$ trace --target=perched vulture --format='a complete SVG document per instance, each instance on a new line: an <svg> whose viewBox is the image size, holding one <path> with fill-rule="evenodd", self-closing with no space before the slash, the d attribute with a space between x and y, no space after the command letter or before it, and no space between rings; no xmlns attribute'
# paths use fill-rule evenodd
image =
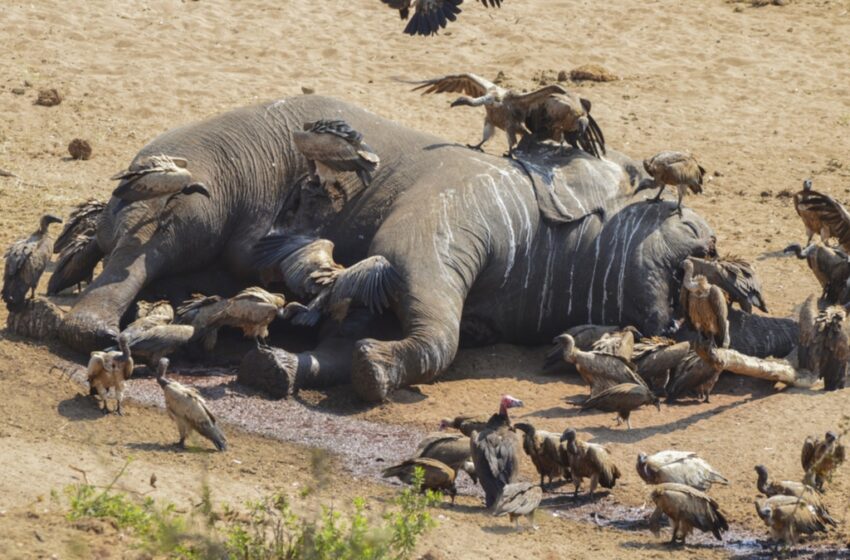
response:
<svg viewBox="0 0 850 560"><path fill-rule="evenodd" d="M194 329L194 338L202 340L202 345L205 351L210 352L215 348L218 334L218 327L213 319L228 305L228 300L224 299L219 296L206 296L199 294L195 294L188 300L184 301L177 311L177 319L179 323L191 325Z"/></svg>
<svg viewBox="0 0 850 560"><path fill-rule="evenodd" d="M843 249L850 252L850 215L841 203L829 196L812 190L812 181L807 179L803 184L803 189L794 195L794 201L795 209L803 222L808 236L807 245L811 243L814 234L819 234L824 245L832 238L836 238Z"/></svg>
<svg viewBox="0 0 850 560"><path fill-rule="evenodd" d="M380 0L387 6L398 11L402 20L410 19L403 32L409 35L431 36L437 34L440 29L445 28L448 22L453 22L461 12L460 5L464 0ZM500 7L502 0L480 0L485 7ZM410 17L410 9L414 10L413 16Z"/></svg>
<svg viewBox="0 0 850 560"><path fill-rule="evenodd" d="M584 478L590 478L589 496L592 498L598 484L609 489L613 488L621 475L619 468L615 465L609 452L604 446L579 440L574 429L567 429L561 436L560 452L563 463L569 465L570 472L575 489L574 495L577 496Z"/></svg>
<svg viewBox="0 0 850 560"><path fill-rule="evenodd" d="M704 532L711 532L717 540L722 540L722 533L729 530L728 522L720 510L717 502L701 491L686 485L675 483L663 483L653 489L650 496L656 507L650 518L650 528L657 537L660 531L660 521L663 513L670 518L673 528L671 543L680 542L684 543L687 536L696 528Z"/></svg>
<svg viewBox="0 0 850 560"><path fill-rule="evenodd" d="M635 337L641 338L642 334L633 327L627 327L621 331L606 332L592 344L591 349L594 352L619 356L626 360L632 360L634 351L635 341Z"/></svg>
<svg viewBox="0 0 850 560"><path fill-rule="evenodd" d="M644 453L639 453L636 468L639 475L646 483L654 485L666 483L675 483L689 486L701 491L708 491L713 484L719 484L728 485L729 481L695 453L686 451L666 450L648 456Z"/></svg>
<svg viewBox="0 0 850 560"><path fill-rule="evenodd" d="M760 283L757 278L751 264L737 257L727 256L727 257L708 260L695 257L687 258L694 264L694 274L704 276L710 284L720 287L728 296L731 301L737 303L744 312L751 313L754 306L764 312L768 312L764 297L761 291Z"/></svg>
<svg viewBox="0 0 850 560"><path fill-rule="evenodd" d="M27 292L30 292L30 298L34 298L36 288L53 252L53 241L48 232L50 224L63 222L60 218L49 214L41 216L39 228L27 238L16 241L8 249L5 255L6 260L3 280L2 297L9 311L18 311L22 309L26 300Z"/></svg>
<svg viewBox="0 0 850 560"><path fill-rule="evenodd" d="M757 465L755 468L757 475L757 488L760 493L766 497L781 496L789 496L802 499L814 507L818 515L822 518L824 522L837 527L836 521L830 515L823 501L820 493L813 487L803 483L794 481L770 481L767 469L762 465Z"/></svg>
<svg viewBox="0 0 850 560"><path fill-rule="evenodd" d="M188 160L162 154L145 157L135 162L126 170L115 175L110 179L121 181L111 195L128 202L132 202L168 196L166 203L178 195L198 193L208 198L210 194L207 188L204 184L192 181L192 175L188 169Z"/></svg>
<svg viewBox="0 0 850 560"><path fill-rule="evenodd" d="M91 353L87 371L87 379L90 386L90 394L99 396L101 403L101 410L105 415L109 412L106 396L109 389L114 389L117 404L115 412L123 416L122 407L124 383L133 373L134 363L126 337L118 335L118 351L95 351Z"/></svg>
<svg viewBox="0 0 850 560"><path fill-rule="evenodd" d="M449 428L453 428L458 430L467 437L471 437L474 432L480 432L486 427L490 417L482 415L460 415L453 418L448 418L440 420L440 430L444 430Z"/></svg>
<svg viewBox="0 0 850 560"><path fill-rule="evenodd" d="M777 495L764 500L755 502L756 510L759 516L770 530L772 538L787 545L795 544L801 535L809 535L819 532L827 532L826 525L830 523L821 515L815 507L803 499L792 496Z"/></svg>
<svg viewBox="0 0 850 560"><path fill-rule="evenodd" d="M576 368L580 375L591 388L591 396L595 395L613 386L623 383L645 384L635 371L633 363L619 356L594 352L586 352L577 349L574 338L568 334L561 334L552 341L556 344L561 344L563 361L575 364Z"/></svg>
<svg viewBox="0 0 850 560"><path fill-rule="evenodd" d="M651 337L642 339L635 344L632 358L637 367L637 372L653 391L665 392L671 376L671 371L678 367L690 353L690 344L686 342L676 342L668 338L660 337Z"/></svg>
<svg viewBox="0 0 850 560"><path fill-rule="evenodd" d="M630 413L644 405L654 405L660 412L660 399L644 384L622 383L600 391L583 402L581 406L582 410L595 409L607 412L617 412L616 420L618 425L625 421L628 429L631 429L630 418Z"/></svg>
<svg viewBox="0 0 850 560"><path fill-rule="evenodd" d="M524 406L522 401L505 394L501 399L499 412L492 415L484 429L479 432L472 432L470 439L470 448L476 474L485 494L485 503L487 508L492 508L501 492L505 486L515 481L519 468L519 447L516 435L511 427L507 409Z"/></svg>
<svg viewBox="0 0 850 560"><path fill-rule="evenodd" d="M180 438L177 444L180 448L185 448L185 441L188 435L194 430L213 443L219 451L225 451L227 447L227 441L222 431L217 425L215 417L208 408L204 399L196 389L166 378L165 374L170 361L166 358L162 358L158 363L157 374L157 381L163 390L167 412L170 418L177 424Z"/></svg>
<svg viewBox="0 0 850 560"><path fill-rule="evenodd" d="M268 327L276 317L282 316L286 301L284 295L271 293L258 287L249 287L227 300L227 304L222 307L211 319L210 325L215 327L228 326L240 328L246 338L254 338L259 347L262 340L263 346L269 334Z"/></svg>
<svg viewBox="0 0 850 560"><path fill-rule="evenodd" d="M464 470L474 482L477 482L474 466L471 459L470 438L459 434L449 434L442 432L437 432L428 435L419 443L414 454L414 458L424 457L440 461L456 471Z"/></svg>
<svg viewBox="0 0 850 560"><path fill-rule="evenodd" d="M850 302L850 257L841 250L831 248L819 243L811 243L804 249L798 244L793 244L784 249L784 253L793 253L799 259L806 259L808 265L822 288L822 297L828 304L845 304Z"/></svg>
<svg viewBox="0 0 850 560"><path fill-rule="evenodd" d="M658 194L651 201L659 201L666 186L669 185L677 187L678 197L677 211L680 217L682 213L681 206L684 195L689 190L695 194L702 193L703 178L706 172L698 163L692 155L680 152L665 151L643 161L643 166L652 179L642 180L635 192L651 188L659 188Z"/></svg>
<svg viewBox="0 0 850 560"><path fill-rule="evenodd" d="M822 492L824 484L832 475L833 471L839 467L845 460L845 446L839 442L839 436L831 431L825 433L823 441L812 436L807 437L803 445L801 455L801 463L805 473L804 482Z"/></svg>
<svg viewBox="0 0 850 560"><path fill-rule="evenodd" d="M562 89L549 94L530 97L524 96L520 98L521 103L515 106L510 98L507 103L513 114L526 114L525 124L535 139L552 140L562 145L566 141L575 149L580 149L598 158L606 154L604 134L591 114L591 101Z"/></svg>
<svg viewBox="0 0 850 560"><path fill-rule="evenodd" d="M800 367L806 368L824 378L824 389L829 391L843 388L846 384L848 368L848 360L850 360L850 324L845 306L833 305L817 313L817 304L811 296L801 309L800 322L800 341L798 359Z"/></svg>
<svg viewBox="0 0 850 560"><path fill-rule="evenodd" d="M523 516L527 517L532 527L534 527L533 519L535 511L541 502L543 494L541 487L527 482L519 482L506 485L502 490L493 508L493 516L509 515L510 521L515 523L516 528L519 529L519 518Z"/></svg>
<svg viewBox="0 0 850 560"><path fill-rule="evenodd" d="M77 205L68 217L62 230L57 238L53 249L54 253L62 253L76 238L81 237L91 238L95 237L101 216L106 207L106 203L94 199L90 199Z"/></svg>
<svg viewBox="0 0 850 560"><path fill-rule="evenodd" d="M666 403L673 403L690 394L694 394L706 403L710 402L710 394L724 369L713 356L712 349L704 344L699 342L694 345L696 351L690 353L674 368L672 376L666 387Z"/></svg>
<svg viewBox="0 0 850 560"><path fill-rule="evenodd" d="M364 143L362 134L351 128L344 120L319 120L314 122L303 123L303 131L295 131L292 136L293 143L301 154L308 160L310 175L326 192L336 183L338 174L349 172L355 173L364 187L369 187L373 174L379 168L380 158L369 146Z"/></svg>
<svg viewBox="0 0 850 560"><path fill-rule="evenodd" d="M78 290L81 291L81 283L85 281L88 285L92 282L95 268L105 255L98 244L96 236L93 234L89 236L79 235L72 239L59 254L54 270L49 279L47 291L47 295L56 295L67 289L76 285Z"/></svg>
<svg viewBox="0 0 850 560"><path fill-rule="evenodd" d="M561 463L560 450L560 434L538 430L530 423L515 423L514 428L523 432L523 450L531 459L540 477L540 487L544 485L544 477L548 477L550 485L555 478L569 478L569 469L567 465Z"/></svg>
<svg viewBox="0 0 850 560"><path fill-rule="evenodd" d="M616 326L606 326L600 325L586 324L570 328L562 334L567 334L573 337L575 346L577 349L588 352L593 350L593 346L606 335L613 335L606 338L609 342L604 345L609 348L616 338L616 333L620 332L620 327ZM544 364L544 368L550 368L557 365L564 364L562 344L555 339L551 348L546 354ZM619 352L614 352L614 354L619 354Z"/></svg>
<svg viewBox="0 0 850 560"><path fill-rule="evenodd" d="M455 484L456 471L447 465L438 460L424 457L417 457L387 468L382 471L382 476L386 478L395 477L406 484L413 484L415 472L417 468L423 469L424 479L420 490L424 492L428 490L438 491L447 493L451 496L452 504L454 504L457 491Z"/></svg>
<svg viewBox="0 0 850 560"><path fill-rule="evenodd" d="M680 293L680 303L687 322L698 332L701 338L706 338L727 349L730 344L729 333L728 310L724 293L720 288L709 283L705 276L694 276L694 264L689 258L683 262L684 276Z"/></svg>

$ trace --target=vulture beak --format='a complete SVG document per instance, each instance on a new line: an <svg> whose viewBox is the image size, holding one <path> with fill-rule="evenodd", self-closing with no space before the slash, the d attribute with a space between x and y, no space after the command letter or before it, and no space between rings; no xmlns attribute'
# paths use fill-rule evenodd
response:
<svg viewBox="0 0 850 560"><path fill-rule="evenodd" d="M656 399L655 403L654 401L654 404L658 412L662 411L661 410L661 403L659 399Z"/></svg>
<svg viewBox="0 0 850 560"><path fill-rule="evenodd" d="M650 189L659 187L656 184L654 179L650 178L646 178L641 180L634 192L636 193L646 189Z"/></svg>
<svg viewBox="0 0 850 560"><path fill-rule="evenodd" d="M507 409L508 408L513 408L524 407L524 402L509 395L505 395L503 398L503 401Z"/></svg>
<svg viewBox="0 0 850 560"><path fill-rule="evenodd" d="M449 426L449 422L444 419L440 421L439 426L439 430L441 431L445 431Z"/></svg>
<svg viewBox="0 0 850 560"><path fill-rule="evenodd" d="M196 193L204 195L207 199L212 198L207 188L204 184L200 183L191 183L183 188L182 191L183 194L194 194Z"/></svg>
<svg viewBox="0 0 850 560"><path fill-rule="evenodd" d="M62 223L63 221L62 219L54 215L49 214L45 216L45 222L49 224L54 223Z"/></svg>

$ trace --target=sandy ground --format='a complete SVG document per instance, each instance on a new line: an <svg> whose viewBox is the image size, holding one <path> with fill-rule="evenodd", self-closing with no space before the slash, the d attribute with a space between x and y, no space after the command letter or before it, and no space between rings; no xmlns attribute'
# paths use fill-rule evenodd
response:
<svg viewBox="0 0 850 560"><path fill-rule="evenodd" d="M804 240L802 227L785 192L797 190L803 178L813 177L816 187L846 202L850 191L850 69L847 65L850 1L797 1L783 7L750 8L748 4L722 2L507 0L500 11L487 11L469 0L461 19L441 36L425 40L403 37L398 17L375 0L327 3L261 0L141 1L93 1L60 7L48 0L3 2L0 43L0 167L20 177L0 179L0 245L31 232L43 211L64 212L89 195L105 199L113 185L106 178L124 167L145 142L166 129L245 104L300 93L302 86L351 101L405 124L460 142L478 141L482 123L479 111L447 108L451 97L419 97L390 77L422 78L469 70L490 78L502 71L511 85L531 89L543 77L590 62L603 65L622 79L604 84L568 84L593 101L593 111L611 146L641 158L667 148L693 150L712 175L704 196L687 200L716 228L720 249L753 261L773 312L784 316L817 287L803 263L775 256L787 243ZM450 372L436 384L400 392L390 404L365 410L353 403L345 389L303 394L301 403L245 403L283 415L293 405L310 412L310 418L351 419L413 434L432 429L440 417L466 412L489 412L507 391L528 404L519 414L552 431L575 425L586 439L609 443L626 476L599 505L568 504L542 513L538 533L504 534L500 523L482 515L475 496L462 497L456 510L440 510L441 522L421 546L450 558L555 558L717 556L754 553L758 544L670 552L640 524L647 491L632 469L636 452L674 448L698 451L733 482L712 492L735 525L731 539L749 541L764 534L753 509L755 463L762 462L782 478L799 478L799 446L805 436L836 426L848 409L846 392L774 391L771 387L731 377L722 380L711 403L637 411L632 432L611 428L609 414L578 415L563 399L583 391L575 380L538 375L544 349L501 346L462 352ZM49 367L82 357L6 336L0 343L0 557L134 557L121 536L109 531L102 536L69 527L49 498L49 492L81 478L78 467L102 484L132 455L134 459L123 482L130 491L146 492L151 471L162 481L152 495L190 505L206 475L220 500L235 501L310 482L307 449L231 430L232 452L175 454L164 446L174 440L174 428L158 410L132 405L126 418L99 418L75 388ZM395 488L375 484L370 476L352 481L342 459L322 496L341 502L366 493L379 510ZM850 470L844 469L833 482L826 499L842 528L811 546L840 547L845 543ZM76 136L92 142L93 160L69 161L66 146ZM65 98L57 108L34 106L38 88L57 87ZM603 529L590 520L593 510L635 521ZM224 394L212 404L224 410L234 403ZM499 137L487 148L495 154L505 149ZM368 476L380 470L379 463L362 465ZM525 463L522 477L534 479L530 463ZM396 447L382 459L395 460Z"/></svg>

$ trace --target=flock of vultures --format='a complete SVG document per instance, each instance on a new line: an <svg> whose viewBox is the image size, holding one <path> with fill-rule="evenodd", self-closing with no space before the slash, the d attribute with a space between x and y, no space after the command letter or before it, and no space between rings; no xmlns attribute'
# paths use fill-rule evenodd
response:
<svg viewBox="0 0 850 560"><path fill-rule="evenodd" d="M294 244L291 239L271 237L260 241L255 251L264 264L314 287L308 301L292 301L254 285L229 298L198 295L175 308L168 302L139 302L135 320L116 336L116 346L91 353L88 368L89 391L105 414L111 411L106 400L111 390L117 403L113 412L121 414L124 388L138 361L153 369L164 393L168 413L178 426L181 448L194 429L222 451L227 449L226 438L199 392L166 376L170 355L191 343L213 350L221 327L235 327L264 346L272 321L279 320L313 326L325 317L341 322L352 305L378 310L388 306L387 296L397 279L390 262L376 255L347 268L333 261L332 244L321 240ZM694 395L707 401L721 372L743 362L760 367L757 358L735 356L727 317L730 306L768 311L751 266L740 259L688 259L681 264L684 274L680 296L682 316L670 329L671 334L686 324L699 335L692 343L642 335L634 329L584 325L558 336L546 362L575 370L591 390L578 407L615 412L617 422L631 428L631 413L642 407ZM454 497L456 476L460 469L483 487L486 507L496 514L531 518L543 496L560 479L574 484L576 496L587 478L591 500L598 486L612 490L624 473L604 445L583 441L572 428L558 434L537 430L529 423L511 423L508 410L523 403L505 394L496 413L489 417L461 416L441 422L444 430L424 438L411 458L382 472L410 483L418 470L424 475L423 489L443 491ZM808 234L807 245L790 245L785 251L807 261L823 289L821 296L811 296L802 307L796 369L823 378L826 391L844 387L850 351L850 329L845 306L850 300L850 214L837 200L816 191L808 180L793 199ZM469 148L480 150L498 128L506 133L510 158L518 144L551 141L601 158L606 154L603 132L590 113L592 103L557 84L526 93L504 88L473 74L456 74L417 83L415 89L428 93L462 93L451 105L485 108L484 134L480 143ZM53 295L91 281L96 265L105 258L97 240L98 224L107 204L92 199L74 209L55 242L48 227L63 220L48 213L31 236L14 243L6 253L2 297L11 314L26 307L54 253L59 255L46 292ZM844 461L845 451L838 434L829 431L822 438L808 437L802 447L802 475L796 480L771 480L764 465L756 465L756 510L776 541L788 544L837 524L820 499L835 469ZM713 485L729 482L697 453L667 450L636 457L637 475L652 487L650 496L656 507L649 524L656 534L663 514L672 521L672 543L683 542L695 528L721 538L729 526L720 506L708 493ZM309 164L311 183L304 186L332 196L341 174L354 173L367 188L381 160L359 133L342 120L307 122L292 141ZM112 179L120 181L112 196L127 202L183 196L211 196L206 186L192 181L185 160L164 155L142 158ZM686 192L701 193L705 171L688 153L665 151L643 161L648 176L635 190L657 188L657 202L667 185L678 189L678 214ZM381 0L410 20L407 33L430 35L457 17L461 0ZM529 456L540 477L539 484L517 481L521 451ZM500 0L482 0L483 5L498 6Z"/></svg>

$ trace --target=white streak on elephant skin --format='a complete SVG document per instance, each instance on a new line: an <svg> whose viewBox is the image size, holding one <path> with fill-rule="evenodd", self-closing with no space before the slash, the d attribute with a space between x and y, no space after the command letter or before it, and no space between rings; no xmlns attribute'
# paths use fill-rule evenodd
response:
<svg viewBox="0 0 850 560"><path fill-rule="evenodd" d="M569 280L569 297L567 314L568 318L572 312L574 289L574 272L577 259L573 257L570 267ZM582 246L582 240L590 218L587 217L582 220L578 231L577 238L574 244L575 249L574 254L579 254Z"/></svg>
<svg viewBox="0 0 850 560"><path fill-rule="evenodd" d="M486 174L482 174L477 177L484 185L492 190L492 196L496 203L501 214L509 235L507 261L502 284L501 287L504 287L508 280L514 265L516 256L517 244L513 226L513 222L502 197L500 190L493 177Z"/></svg>
<svg viewBox="0 0 850 560"><path fill-rule="evenodd" d="M595 247L593 261L593 268L588 291L587 310L588 312L587 319L588 324L593 322L592 314L593 302L593 289L595 281L596 271L597 264L598 264L602 231L600 230L597 234L595 243Z"/></svg>
<svg viewBox="0 0 850 560"><path fill-rule="evenodd" d="M647 213L650 209L650 205L645 205L640 217L632 227L622 254L618 282L618 294L617 298L618 308L618 322L622 322L622 317L624 301L624 278L626 266L626 261L632 249L632 243L636 232L640 230Z"/></svg>
<svg viewBox="0 0 850 560"><path fill-rule="evenodd" d="M544 278L540 300L537 327L537 331L540 331L543 319L545 309L546 309L551 298L551 287L550 283L554 270L554 251L552 245L552 228L546 228L546 237L545 248L547 257L544 272Z"/></svg>

